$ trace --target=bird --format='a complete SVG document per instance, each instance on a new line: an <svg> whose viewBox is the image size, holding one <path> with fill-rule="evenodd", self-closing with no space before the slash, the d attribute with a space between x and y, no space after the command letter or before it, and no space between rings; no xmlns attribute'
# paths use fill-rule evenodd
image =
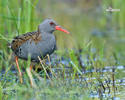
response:
<svg viewBox="0 0 125 100"><path fill-rule="evenodd" d="M40 62L38 57L40 57L42 60L47 54L50 55L56 50L56 39L54 34L52 33L56 30L62 31L63 32L67 34L71 33L65 29L64 29L59 25L56 23L56 21L50 18L48 18L44 20L43 21L42 23L38 25L38 27L37 31L32 32L28 32L26 33L15 37L10 44L10 46L15 56L15 60L16 64L19 74L20 79L20 83L23 83L22 73L19 66L18 62L18 58L25 60L28 60L29 55L30 56L31 62L35 62L38 63ZM28 75L29 76L31 85L33 86L34 83L32 77L30 70L31 72L30 68L33 66L29 66L27 69Z"/></svg>

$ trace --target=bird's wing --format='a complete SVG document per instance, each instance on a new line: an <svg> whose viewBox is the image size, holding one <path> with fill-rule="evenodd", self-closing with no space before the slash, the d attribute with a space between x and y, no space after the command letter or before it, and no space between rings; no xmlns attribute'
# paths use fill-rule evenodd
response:
<svg viewBox="0 0 125 100"><path fill-rule="evenodd" d="M31 42L34 41L35 43L39 43L37 42L40 41L42 38L40 34L38 33L40 32L35 31L37 32L29 32L20 36L15 37L11 43L11 47L13 51L17 49L19 47L24 43L29 40L31 40Z"/></svg>

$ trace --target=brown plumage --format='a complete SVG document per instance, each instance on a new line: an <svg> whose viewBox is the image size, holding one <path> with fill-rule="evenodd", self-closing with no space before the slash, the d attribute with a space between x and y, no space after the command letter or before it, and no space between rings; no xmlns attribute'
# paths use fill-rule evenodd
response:
<svg viewBox="0 0 125 100"><path fill-rule="evenodd" d="M11 45L12 50L15 50L24 43L28 40L30 40L32 42L33 41L37 44L41 39L42 41L42 37L41 34L37 31L35 32L29 32L20 36L15 37L12 42Z"/></svg>

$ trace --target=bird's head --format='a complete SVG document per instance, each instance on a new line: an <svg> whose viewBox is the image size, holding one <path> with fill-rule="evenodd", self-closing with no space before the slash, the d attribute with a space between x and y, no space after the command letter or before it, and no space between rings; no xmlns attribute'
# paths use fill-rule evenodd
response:
<svg viewBox="0 0 125 100"><path fill-rule="evenodd" d="M45 19L38 27L38 31L42 33L43 32L52 34L50 33L52 33L56 30L62 31L68 34L70 33L68 31L64 29L60 26L52 19L48 18L49 19Z"/></svg>

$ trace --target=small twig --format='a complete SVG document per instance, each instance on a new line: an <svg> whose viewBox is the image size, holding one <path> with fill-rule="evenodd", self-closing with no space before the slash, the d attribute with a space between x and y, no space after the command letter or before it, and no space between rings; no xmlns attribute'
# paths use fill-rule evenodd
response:
<svg viewBox="0 0 125 100"><path fill-rule="evenodd" d="M38 73L37 73L33 70L32 69L33 74L41 81L43 81L43 78L40 77Z"/></svg>
<svg viewBox="0 0 125 100"><path fill-rule="evenodd" d="M53 73L50 61L50 58L48 54L47 53L47 57L49 62L50 70L53 76L55 76L57 78L55 74Z"/></svg>
<svg viewBox="0 0 125 100"><path fill-rule="evenodd" d="M51 80L51 79L48 74L44 66L43 66L41 58L38 56L38 58L46 74L49 79Z"/></svg>
<svg viewBox="0 0 125 100"><path fill-rule="evenodd" d="M31 86L35 88L37 87L35 82L33 78L29 67L27 68L26 69L27 73L30 79Z"/></svg>

